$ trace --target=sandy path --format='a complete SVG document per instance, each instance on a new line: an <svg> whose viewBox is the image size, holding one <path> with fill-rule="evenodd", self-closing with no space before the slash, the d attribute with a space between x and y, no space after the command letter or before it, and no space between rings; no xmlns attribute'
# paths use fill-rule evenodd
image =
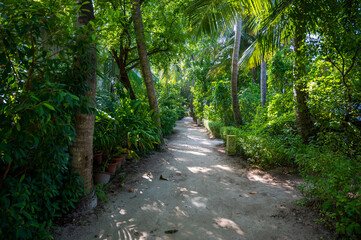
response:
<svg viewBox="0 0 361 240"><path fill-rule="evenodd" d="M282 176L278 174L276 176L256 170L249 170L246 164L239 161L239 157L229 157L225 155L221 140L210 140L205 130L192 124L188 117L178 123L174 133L170 138L165 152L157 153L131 166L136 172L128 176L124 187L120 187L117 183L112 183L109 203L104 204L75 224L70 224L57 230L54 234L55 239L122 239L126 240L141 239L230 239L327 239L331 238L329 233L320 226L312 222L312 215L304 209L295 205L294 201L302 196L294 187L301 181L296 177L288 175ZM179 230L174 234L164 233L169 230ZM169 180L160 180L160 175Z"/></svg>

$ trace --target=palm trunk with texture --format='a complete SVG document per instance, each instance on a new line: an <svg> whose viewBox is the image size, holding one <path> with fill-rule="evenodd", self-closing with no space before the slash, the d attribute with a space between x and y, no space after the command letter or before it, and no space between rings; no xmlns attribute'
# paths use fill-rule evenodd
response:
<svg viewBox="0 0 361 240"><path fill-rule="evenodd" d="M93 137L95 117L93 113L82 113L80 109L75 113L74 124L76 134L74 143L70 148L70 153L72 157L72 166L80 175L84 182L84 191L89 194L79 201L78 210L85 211L95 207L97 204L97 199L94 191L93 178ZM85 51L83 55L77 59L78 69L81 69L83 76L86 80L90 90L84 93L85 97L95 98L96 84L96 73L97 57L95 47L91 45L91 47ZM88 23L95 18L94 17L92 2L87 0L79 1L81 12L78 18L77 24L85 26L88 28L88 33L80 36L84 40L91 39L91 33L93 31ZM89 104L93 104L92 100Z"/></svg>
<svg viewBox="0 0 361 240"><path fill-rule="evenodd" d="M264 107L266 103L267 99L267 63L262 58L261 67L261 86L261 101L262 107Z"/></svg>
<svg viewBox="0 0 361 240"><path fill-rule="evenodd" d="M298 132L302 138L303 142L308 143L309 139L314 133L314 128L310 113L307 104L307 84L303 77L305 76L306 72L306 54L305 47L306 25L304 18L301 16L297 22L296 20L296 27L294 41L294 50L295 54L294 65L294 83L293 87L295 106L296 124Z"/></svg>
<svg viewBox="0 0 361 240"><path fill-rule="evenodd" d="M238 126L242 125L242 120L240 111L239 107L238 96L238 65L239 53L241 37L241 30L242 26L240 18L236 24L236 31L235 36L233 53L232 60L231 81L231 87L232 105L234 120L236 125Z"/></svg>
<svg viewBox="0 0 361 240"><path fill-rule="evenodd" d="M141 0L132 0L132 7L133 11L132 14L132 18L134 25L136 36L137 47L140 60L140 64L141 68L142 76L146 86L150 108L154 114L159 114L158 102L157 100L156 91L153 80L149 62L146 48L143 22L141 12ZM159 128L161 128L160 116L158 117ZM161 135L161 141L163 144L163 138Z"/></svg>

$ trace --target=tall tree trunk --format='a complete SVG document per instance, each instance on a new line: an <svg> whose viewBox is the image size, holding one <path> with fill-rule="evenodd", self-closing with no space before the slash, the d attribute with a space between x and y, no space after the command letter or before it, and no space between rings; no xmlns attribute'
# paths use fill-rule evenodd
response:
<svg viewBox="0 0 361 240"><path fill-rule="evenodd" d="M121 65L120 67L118 63L118 65L120 72L120 80L124 86L129 92L130 96L131 99L134 100L136 99L136 96L130 82L130 80L126 70L125 66Z"/></svg>
<svg viewBox="0 0 361 240"><path fill-rule="evenodd" d="M119 51L119 57L117 54L117 50L116 52L113 48L112 50L112 55L119 69L120 74L119 79L120 81L129 92L130 96L130 97L132 100L136 99L136 96L132 87L128 74L127 75L126 65L124 62L124 55L122 54L122 50Z"/></svg>
<svg viewBox="0 0 361 240"><path fill-rule="evenodd" d="M305 23L304 16L298 16L297 20L295 24L294 50L295 54L294 65L294 83L293 87L295 106L296 124L298 132L302 138L302 140L306 143L308 142L310 137L314 134L314 128L310 113L307 104L307 90L306 86L307 84L304 78L306 71L306 56L305 45L306 27Z"/></svg>
<svg viewBox="0 0 361 240"><path fill-rule="evenodd" d="M197 121L194 111L194 106L193 104L194 100L194 96L193 92L191 92L190 107L190 114L192 118L194 123L198 122ZM192 80L192 87L194 87L195 81L194 77Z"/></svg>
<svg viewBox="0 0 361 240"><path fill-rule="evenodd" d="M242 120L240 111L239 107L238 96L238 65L239 53L241 37L241 27L242 29L241 19L238 19L237 23L236 24L236 29L234 42L234 46L232 60L231 81L231 88L232 106L234 119L236 126L238 126L242 125Z"/></svg>
<svg viewBox="0 0 361 240"><path fill-rule="evenodd" d="M97 205L97 199L94 191L93 178L93 136L95 115L92 113L83 113L79 108L75 115L74 123L76 132L75 141L70 148L70 153L72 157L72 166L84 181L84 189L88 194L78 204L78 210L83 211L89 210ZM89 91L83 93L85 97L95 98L96 84L96 75L97 57L95 47L92 43L88 50L86 48L82 55L78 56L77 63L80 66L76 66L83 74L82 78L86 80L89 87ZM79 37L83 40L90 41L93 30L88 23L94 19L94 15L92 1L86 0L79 1L81 12L76 23L81 26L86 26L88 32ZM94 104L92 100L88 104Z"/></svg>
<svg viewBox="0 0 361 240"><path fill-rule="evenodd" d="M253 66L252 71L253 83L256 83L256 68L254 67Z"/></svg>
<svg viewBox="0 0 361 240"><path fill-rule="evenodd" d="M154 114L159 114L158 102L157 100L156 91L153 80L149 62L147 54L146 46L143 23L141 12L141 4L142 0L132 0L132 19L134 24L138 53L139 54L142 77L145 83L147 91L148 99L150 107ZM160 116L158 117L159 128L161 128ZM161 141L163 144L163 138L161 134Z"/></svg>
<svg viewBox="0 0 361 240"><path fill-rule="evenodd" d="M261 101L262 107L264 107L266 103L267 91L267 65L262 56L261 69L261 78L260 82L261 88Z"/></svg>

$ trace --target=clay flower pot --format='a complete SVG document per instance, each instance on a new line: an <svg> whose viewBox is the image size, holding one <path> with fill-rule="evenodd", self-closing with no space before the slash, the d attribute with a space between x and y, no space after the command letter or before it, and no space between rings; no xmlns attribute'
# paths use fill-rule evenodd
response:
<svg viewBox="0 0 361 240"><path fill-rule="evenodd" d="M121 165L124 160L124 157L122 156L115 156L117 157L113 157L113 162L118 163L117 168L118 169L120 169Z"/></svg>
<svg viewBox="0 0 361 240"><path fill-rule="evenodd" d="M97 184L101 183L103 184L107 184L109 182L110 178L111 175L109 173L105 172L94 172L94 183Z"/></svg>
<svg viewBox="0 0 361 240"><path fill-rule="evenodd" d="M93 159L94 161L97 165L101 165L102 161L103 153L97 153L93 155Z"/></svg>
<svg viewBox="0 0 361 240"><path fill-rule="evenodd" d="M108 167L107 167L106 171L111 174L114 175L117 169L117 167L118 163L116 162L114 163L108 163Z"/></svg>

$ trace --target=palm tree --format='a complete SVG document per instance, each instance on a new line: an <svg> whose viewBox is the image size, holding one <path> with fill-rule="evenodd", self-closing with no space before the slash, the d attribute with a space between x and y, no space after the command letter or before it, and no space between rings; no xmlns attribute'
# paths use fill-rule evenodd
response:
<svg viewBox="0 0 361 240"><path fill-rule="evenodd" d="M149 105L154 114L158 115L157 120L159 124L159 128L161 127L158 104L156 93L156 90L154 85L152 73L150 67L149 60L147 55L146 42L144 33L143 20L142 21L141 6L142 0L132 0L132 18L134 26L136 37L137 47L140 60L140 64L141 68L142 76L146 86L148 97ZM162 144L163 142L163 136L160 137Z"/></svg>
<svg viewBox="0 0 361 240"><path fill-rule="evenodd" d="M232 58L231 81L231 87L232 107L235 124L239 127L242 123L242 119L239 107L238 94L238 65L241 36L242 24L241 15L238 13L242 6L232 4L228 1L202 0L196 0L189 8L188 13L190 17L191 23L193 26L197 26L196 30L196 34L200 33L208 33L225 31L225 29L235 27L235 37Z"/></svg>
<svg viewBox="0 0 361 240"><path fill-rule="evenodd" d="M268 1L256 0L252 1L247 0L249 8L258 19L258 34L255 41L246 52L248 56L243 56L242 62L250 56L260 43L265 50L264 52L271 52L283 43L293 41L293 47L295 55L294 62L294 92L295 110L297 130L304 142L308 142L309 138L314 135L315 130L307 104L307 94L306 83L304 79L306 68L306 57L305 44L307 25L307 17L305 9L308 4L308 8L312 8L309 3L299 0L288 1L286 0L266 0Z"/></svg>
<svg viewBox="0 0 361 240"><path fill-rule="evenodd" d="M239 53L241 38L242 23L240 19L238 19L236 25L233 53L232 58L231 82L231 89L232 107L234 119L236 126L238 126L242 125L242 120L240 111L239 107L238 94L238 67Z"/></svg>
<svg viewBox="0 0 361 240"><path fill-rule="evenodd" d="M84 181L84 189L88 194L80 202L78 209L85 211L94 207L97 205L97 199L94 191L93 178L93 137L95 117L93 113L83 113L79 108L75 114L74 125L76 134L74 143L70 148L70 153L72 157L72 166ZM95 99L96 81L96 75L97 57L95 47L90 45L89 49L85 49L82 55L77 60L75 66L83 76L82 76L86 81L90 89L84 93L85 97ZM81 26L85 26L87 30L87 33L83 33L80 37L83 41L91 43L90 34L93 30L89 22L94 19L94 15L92 1L84 0L79 1L81 14L78 17L77 24ZM89 100L89 104L94 104L94 101Z"/></svg>
<svg viewBox="0 0 361 240"><path fill-rule="evenodd" d="M242 5L244 10L253 14L256 18L258 33L255 41L244 54L251 56L254 54L254 50L258 48L264 50L257 53L265 55L281 45L281 43L288 42L293 38L293 46L295 55L294 62L294 94L296 121L297 129L304 142L308 142L309 138L315 133L314 125L307 104L307 94L306 83L304 79L305 74L306 54L304 46L305 45L307 20L306 9L312 9L312 5L313 1L307 2L300 0L242 0L235 5L229 4L228 0L198 0L190 7L191 17L191 21L194 25L196 22L200 23L200 30L207 31L211 31L231 24L234 18L240 11ZM204 14L200 17L196 17L197 14ZM248 58L244 56L242 61Z"/></svg>

